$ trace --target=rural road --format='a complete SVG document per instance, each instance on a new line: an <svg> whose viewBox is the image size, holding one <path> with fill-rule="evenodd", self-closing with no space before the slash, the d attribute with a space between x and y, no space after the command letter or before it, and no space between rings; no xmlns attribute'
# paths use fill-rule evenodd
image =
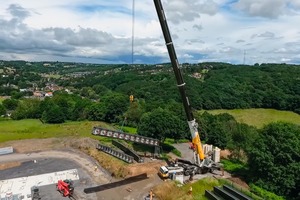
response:
<svg viewBox="0 0 300 200"><path fill-rule="evenodd" d="M194 159L193 158L193 151L188 147L190 147L189 143L180 143L176 144L173 144L174 147L181 152L181 157L186 160L192 161L192 163Z"/></svg>

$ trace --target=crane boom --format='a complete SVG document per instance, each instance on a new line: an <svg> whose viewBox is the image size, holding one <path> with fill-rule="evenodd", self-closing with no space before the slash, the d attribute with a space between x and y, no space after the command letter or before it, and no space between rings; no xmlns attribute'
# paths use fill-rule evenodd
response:
<svg viewBox="0 0 300 200"><path fill-rule="evenodd" d="M192 142L195 148L196 153L195 151L194 157L196 164L200 165L202 160L204 159L204 153L202 147L201 142L198 131L198 124L197 124L192 112L188 97L187 97L186 93L185 86L186 85L183 79L183 77L179 67L179 63L177 59L176 53L172 40L166 19L161 1L162 0L154 0L155 7L156 9L162 30L166 44L166 45L171 62L174 73L176 78L177 84L182 100L184 108L187 118L189 127L192 137Z"/></svg>

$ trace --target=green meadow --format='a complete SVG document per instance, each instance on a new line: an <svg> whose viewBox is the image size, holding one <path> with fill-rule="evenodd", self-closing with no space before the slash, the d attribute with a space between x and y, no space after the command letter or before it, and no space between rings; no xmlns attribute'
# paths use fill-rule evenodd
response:
<svg viewBox="0 0 300 200"><path fill-rule="evenodd" d="M36 119L27 119L25 120L0 120L0 142L3 142L13 140L17 140L37 138L41 138L64 137L69 136L88 137L92 137L98 139L101 137L91 135L91 133L94 126L99 126L109 128L109 125L102 122L92 122L88 121L74 122L68 122L61 124L44 124L40 121Z"/></svg>
<svg viewBox="0 0 300 200"><path fill-rule="evenodd" d="M233 116L238 122L243 123L254 126L258 128L262 128L263 126L272 122L277 122L281 121L284 122L288 122L300 125L300 115L290 111L281 111L273 109L239 109L229 110L222 109L218 110L212 110L206 111L209 113L215 115L223 113L227 113ZM205 111L199 111L203 113Z"/></svg>

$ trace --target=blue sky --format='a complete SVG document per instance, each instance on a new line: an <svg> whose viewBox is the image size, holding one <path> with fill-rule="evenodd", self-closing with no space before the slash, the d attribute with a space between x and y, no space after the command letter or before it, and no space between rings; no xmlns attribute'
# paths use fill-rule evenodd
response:
<svg viewBox="0 0 300 200"><path fill-rule="evenodd" d="M196 63L209 61L216 62L227 62L236 64L273 63L289 63L300 64L300 0L166 0L162 0L178 58L180 63ZM40 0L6 0L0 4L0 59L7 60L14 60L18 59L30 61L59 61L105 63L132 63L132 1L124 0L112 0L108 1L94 0L62 0L58 1ZM169 62L169 59L156 13L153 1L145 0L135 0L134 47L134 63L146 63L151 64Z"/></svg>

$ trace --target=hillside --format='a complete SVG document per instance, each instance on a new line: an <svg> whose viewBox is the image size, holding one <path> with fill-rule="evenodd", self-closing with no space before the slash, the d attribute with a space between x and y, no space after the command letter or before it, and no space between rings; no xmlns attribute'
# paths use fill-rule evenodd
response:
<svg viewBox="0 0 300 200"><path fill-rule="evenodd" d="M2 77L0 81L0 96L8 96L12 95L18 97L32 94L36 89L46 91L67 90L85 97L96 100L111 91L117 92L128 96L132 94L136 98L145 101L146 105L147 111L152 109L158 106L163 107L171 101L181 102L180 98L176 85L175 77L170 64L152 65L104 65L73 63L62 63L58 62L50 63L45 67L43 62L31 63L23 61L3 61L0 66L0 74ZM278 64L264 64L251 66L247 65L233 65L225 63L208 63L190 64L184 63L181 68L186 85L187 94L191 102L192 107L197 110L204 109L210 110L215 109L235 109L258 108L271 108L279 110L290 110L300 114L300 68L298 65ZM27 91L20 94L20 89Z"/></svg>

